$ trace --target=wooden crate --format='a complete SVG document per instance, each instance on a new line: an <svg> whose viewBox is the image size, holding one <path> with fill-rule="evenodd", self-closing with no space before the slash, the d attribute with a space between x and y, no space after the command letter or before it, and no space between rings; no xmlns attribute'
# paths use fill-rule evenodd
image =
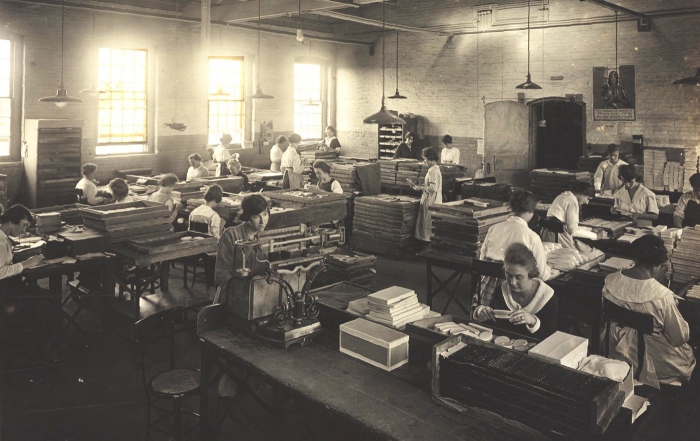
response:
<svg viewBox="0 0 700 441"><path fill-rule="evenodd" d="M158 237L126 240L126 245L135 250L143 254L155 254L181 250L191 248L202 248L204 253L215 252L219 241L211 235L190 231L186 231ZM182 241L183 237L202 238L198 240L188 241Z"/></svg>

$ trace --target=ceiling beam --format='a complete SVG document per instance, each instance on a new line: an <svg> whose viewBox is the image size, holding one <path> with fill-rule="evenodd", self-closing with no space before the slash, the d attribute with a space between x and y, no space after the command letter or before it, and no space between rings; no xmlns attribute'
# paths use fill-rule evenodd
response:
<svg viewBox="0 0 700 441"><path fill-rule="evenodd" d="M579 0L582 1L587 1L612 10L616 12L621 12L626 14L637 18L638 26L638 32L645 32L651 30L651 17L645 14L638 12L632 10L612 3L605 0Z"/></svg>
<svg viewBox="0 0 700 441"><path fill-rule="evenodd" d="M256 21L258 18L258 1L248 1L246 2L234 2L223 5L212 4L211 14L212 20L229 22L233 23L251 21ZM274 18L284 16L297 16L299 11L299 0L276 0L274 1L262 2L260 6L260 19ZM320 11L329 10L351 8L357 8L360 6L340 0L301 0L301 7L302 14L309 13L315 13ZM198 5L189 4L184 10L184 15L193 18L199 18L200 13Z"/></svg>
<svg viewBox="0 0 700 441"><path fill-rule="evenodd" d="M366 18L344 13L332 11L320 11L315 13L319 15L351 22L382 28L384 26L389 29L408 32L425 33L435 34L443 36L448 36L452 35L451 33L425 28L404 25L387 22L385 24L380 20Z"/></svg>

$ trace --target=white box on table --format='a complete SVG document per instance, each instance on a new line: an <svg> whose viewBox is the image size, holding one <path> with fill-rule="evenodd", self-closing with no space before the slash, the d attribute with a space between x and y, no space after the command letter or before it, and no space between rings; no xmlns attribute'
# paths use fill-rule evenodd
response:
<svg viewBox="0 0 700 441"><path fill-rule="evenodd" d="M408 362L408 354L409 336L376 323L361 318L340 325L340 351L387 371L400 367Z"/></svg>

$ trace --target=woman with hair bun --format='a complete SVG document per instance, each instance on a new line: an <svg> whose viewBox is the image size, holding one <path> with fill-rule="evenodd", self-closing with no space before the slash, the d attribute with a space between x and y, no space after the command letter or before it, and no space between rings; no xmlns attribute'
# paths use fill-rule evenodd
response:
<svg viewBox="0 0 700 441"><path fill-rule="evenodd" d="M204 194L205 204L196 207L189 215L190 231L192 231L192 222L202 223L208 225L208 234L212 235L218 240L221 235L221 230L223 229L224 225L220 216L213 210L221 203L223 196L223 192L221 187L215 184L208 188Z"/></svg>
<svg viewBox="0 0 700 441"><path fill-rule="evenodd" d="M411 187L415 190L421 190L422 194L418 214L415 230L415 237L419 240L425 242L429 242L431 238L432 221L429 207L434 204L438 204L442 203L442 177L440 169L437 163L439 158L434 149L428 147L423 149L422 156L425 163L429 168L424 180L424 185L417 185L411 182Z"/></svg>
<svg viewBox="0 0 700 441"><path fill-rule="evenodd" d="M657 220L659 212L655 194L644 186L640 181L640 177L634 166L628 165L620 167L619 174L619 178L625 185L614 194L614 204L611 210L612 214L621 214L631 218L636 223L638 219L651 220Z"/></svg>
<svg viewBox="0 0 700 441"><path fill-rule="evenodd" d="M553 289L540 279L536 261L532 252L523 243L513 243L506 249L504 257L504 270L506 280L501 283L501 295L495 295L491 305L481 305L476 308L474 315L478 320L495 320L494 309L510 311L508 322L498 321L500 327L512 328L514 332L524 333L524 331L540 339L544 339L556 331L558 323L558 301Z"/></svg>
<svg viewBox="0 0 700 441"><path fill-rule="evenodd" d="M242 171L242 165L239 160L239 153L233 153L228 161L226 170L222 176L228 176L241 177L243 180L243 191L249 191L249 180L247 176Z"/></svg>
<svg viewBox="0 0 700 441"><path fill-rule="evenodd" d="M76 184L75 189L83 191L83 197L81 198L81 202L91 205L98 205L103 204L107 201L104 197L98 196L98 192L97 183L95 178L98 168L97 164L90 163L82 164L82 172L83 178Z"/></svg>
<svg viewBox="0 0 700 441"><path fill-rule="evenodd" d="M680 313L673 293L653 277L668 260L668 252L662 239L653 235L645 235L633 241L632 246L635 263L633 267L606 276L602 297L619 306L636 312L654 316L654 334L644 336L646 349L645 358L639 380L643 383L658 388L660 384L680 384L689 382L696 363L692 348L687 342L690 336L689 326ZM616 323L612 323L608 340L609 357L625 361L637 370L637 330L619 327Z"/></svg>

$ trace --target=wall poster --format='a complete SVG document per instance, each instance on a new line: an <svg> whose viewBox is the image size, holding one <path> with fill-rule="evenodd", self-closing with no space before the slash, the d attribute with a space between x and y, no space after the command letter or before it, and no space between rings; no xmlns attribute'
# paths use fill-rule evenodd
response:
<svg viewBox="0 0 700 441"><path fill-rule="evenodd" d="M594 120L599 121L636 121L636 113L635 104L636 100L635 77L635 66L631 65L622 65L616 70L610 67L593 67L593 104Z"/></svg>

